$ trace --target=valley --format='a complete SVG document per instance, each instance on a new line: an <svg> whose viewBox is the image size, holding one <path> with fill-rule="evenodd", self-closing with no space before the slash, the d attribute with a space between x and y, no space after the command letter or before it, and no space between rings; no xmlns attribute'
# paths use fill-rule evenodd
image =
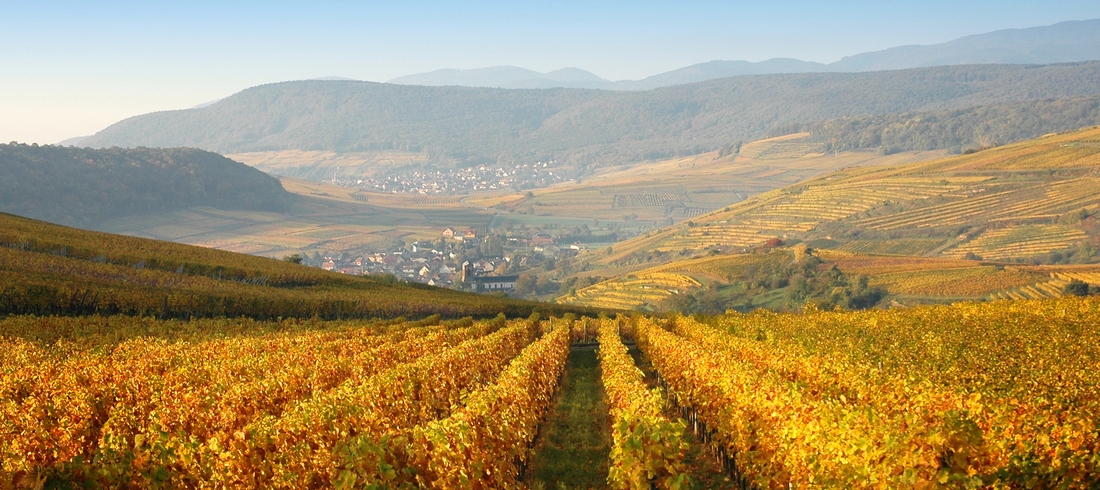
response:
<svg viewBox="0 0 1100 490"><path fill-rule="evenodd" d="M1100 489L1100 21L1096 5L908 4L657 2L462 3L296 2L99 4L11 5L0 22L15 73L0 86L14 104L0 116L0 133L90 135L84 122L112 118L88 137L0 144L0 490L102 488L783 490L800 489ZM590 64L619 78L608 79L565 63ZM764 61L721 61L736 52ZM983 26L1001 30L959 37Z"/></svg>

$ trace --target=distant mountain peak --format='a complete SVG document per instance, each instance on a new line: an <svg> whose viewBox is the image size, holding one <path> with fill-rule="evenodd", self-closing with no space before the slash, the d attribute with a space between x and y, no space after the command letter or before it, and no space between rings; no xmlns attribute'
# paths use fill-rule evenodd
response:
<svg viewBox="0 0 1100 490"><path fill-rule="evenodd" d="M903 69L932 66L971 64L1044 64L1087 61L1100 59L1100 18L1091 20L1070 21L1039 27L1007 29L967 36L943 43L928 45L907 45L849 56L828 65L830 71L852 72Z"/></svg>
<svg viewBox="0 0 1100 490"><path fill-rule="evenodd" d="M966 36L940 44L900 46L884 50L851 55L829 65L790 58L775 58L758 62L719 60L700 63L651 76L641 80L608 81L580 68L570 67L544 73L513 66L499 66L467 70L446 69L395 78L387 83L434 86L462 86L508 88L587 88L613 90L644 90L737 76L794 73L877 71L964 64L1045 64L1100 60L1100 19L1063 22L1047 26L1002 30Z"/></svg>

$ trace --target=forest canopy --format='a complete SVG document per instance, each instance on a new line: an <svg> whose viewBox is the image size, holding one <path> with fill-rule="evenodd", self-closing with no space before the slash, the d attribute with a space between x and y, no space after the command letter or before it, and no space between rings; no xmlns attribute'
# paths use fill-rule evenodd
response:
<svg viewBox="0 0 1100 490"><path fill-rule="evenodd" d="M99 149L18 144L0 145L0 211L69 226L93 228L109 219L136 214L175 210L195 206L208 206L231 210L285 211L291 195L283 189L278 180L257 170L214 153L190 148L117 148Z"/></svg>
<svg viewBox="0 0 1100 490"><path fill-rule="evenodd" d="M954 153L994 146L1035 138L1046 134L1100 125L1100 96L1065 99L1050 99L979 106L963 109L915 112L896 114L847 117L806 124L794 124L775 128L768 133L769 137L802 132L813 133L814 139L824 141L826 152L870 149L879 149L884 153L946 149Z"/></svg>
<svg viewBox="0 0 1100 490"><path fill-rule="evenodd" d="M763 137L770 128L848 117L949 110L1042 99L1100 96L1100 61L1053 65L964 65L862 73L815 73L742 76L636 92L571 89L502 89L459 87L429 87L353 81L297 81L252 87L206 107L141 115L114 124L80 143L96 147L123 146L195 147L222 153L292 150L322 150L340 152L399 150L424 153L432 163L448 165L495 164L506 165L555 160L561 164L584 168L696 154Z"/></svg>

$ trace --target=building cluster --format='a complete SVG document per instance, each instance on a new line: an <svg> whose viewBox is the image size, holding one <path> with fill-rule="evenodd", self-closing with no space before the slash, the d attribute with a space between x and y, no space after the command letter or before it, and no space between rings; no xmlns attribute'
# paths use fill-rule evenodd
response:
<svg viewBox="0 0 1100 490"><path fill-rule="evenodd" d="M367 253L362 255L341 255L324 257L320 265L323 269L351 275L391 275L400 280L437 286L488 292L511 292L521 272L545 266L546 261L571 257L585 249L584 245L557 246L555 239L549 234L535 231L532 235L522 237L484 236L477 230L446 227L435 241L418 241L400 249ZM487 247L482 242L488 240L496 241L501 246Z"/></svg>
<svg viewBox="0 0 1100 490"><path fill-rule="evenodd" d="M477 191L508 189L516 190L538 188L568 180L563 170L549 168L555 161L519 165L511 168L482 166L453 169L424 169L402 168L377 177L334 179L335 184L382 192L422 194L426 195L449 194L459 194Z"/></svg>

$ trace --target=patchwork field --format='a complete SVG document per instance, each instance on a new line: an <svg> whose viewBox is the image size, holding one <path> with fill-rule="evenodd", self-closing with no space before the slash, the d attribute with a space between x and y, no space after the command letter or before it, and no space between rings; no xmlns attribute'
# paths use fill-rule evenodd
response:
<svg viewBox="0 0 1100 490"><path fill-rule="evenodd" d="M428 159L421 153L390 151L347 153L338 153L330 151L285 150L281 151L255 152L228 154L228 158L248 165L270 174L319 181L330 180L334 177L346 178L371 176L382 170L392 167L423 163Z"/></svg>
<svg viewBox="0 0 1100 490"><path fill-rule="evenodd" d="M765 192L844 167L892 165L941 157L939 151L881 156L866 151L821 156L804 143L806 135L792 135L743 145L744 153L721 156L716 152L675 159L602 169L585 178L527 192L496 191L463 195L424 195L371 192L323 183L337 177L365 175L392 167L424 163L422 154L404 152L339 153L315 151L256 152L227 155L233 159L274 174L295 176L281 178L285 188L300 197L288 213L228 212L207 208L124 218L104 224L103 230L268 256L307 252L332 253L383 249L416 239L436 238L444 227L487 229L508 226L521 226L550 229L586 226L593 231L629 236L650 233L664 226L691 219ZM765 235L787 223L783 219L746 224L761 229ZM744 236L739 243L755 243L757 236ZM697 236L705 236L707 229L699 229Z"/></svg>
<svg viewBox="0 0 1100 490"><path fill-rule="evenodd" d="M755 195L743 201L616 246L613 254L595 257L586 264L594 269L635 264L636 270L653 264L640 264L636 256L658 252L735 253L773 240L833 240L846 251L877 254L983 258L991 260L1022 260L1097 243L1093 217L1100 208L1100 128L1090 128L969 154L910 164L851 167L793 185ZM767 153L754 143L742 149L758 157ZM789 146L795 139L776 141ZM808 157L806 161L828 157Z"/></svg>
<svg viewBox="0 0 1100 490"><path fill-rule="evenodd" d="M903 303L930 303L966 300L982 301L1000 299L1035 299L1061 297L1067 284L1074 278L1090 284L1100 284L1100 264L1064 266L1046 266L1001 264L984 261L904 256L869 255L837 250L820 250L813 252L825 262L824 268L833 266L852 277L867 276L869 286L883 288L890 296ZM561 296L557 301L564 304L653 311L661 301L675 293L690 293L713 284L722 287L751 279L752 272L771 266L794 262L796 250L780 249L775 252L705 256L679 260L614 277L577 291L575 295Z"/></svg>

